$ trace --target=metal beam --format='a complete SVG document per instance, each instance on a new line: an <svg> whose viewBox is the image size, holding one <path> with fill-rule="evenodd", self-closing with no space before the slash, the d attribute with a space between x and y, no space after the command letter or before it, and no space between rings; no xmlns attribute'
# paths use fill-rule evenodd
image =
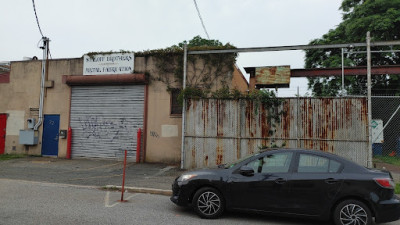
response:
<svg viewBox="0 0 400 225"><path fill-rule="evenodd" d="M340 68L319 68L315 69L292 69L291 72L291 77L311 77L332 76L341 76L342 74L342 69ZM400 68L399 64L394 66L378 66L372 67L371 72L372 75L381 75L385 74L396 75L400 75ZM362 75L366 75L367 73L367 67L350 67L346 68L345 66L344 71L344 75L347 76Z"/></svg>
<svg viewBox="0 0 400 225"><path fill-rule="evenodd" d="M277 51L298 50L321 49L343 48L362 47L367 47L367 43L345 43L344 44L340 44L318 45L302 45L284 46L262 47L241 48L231 49L208 50L189 51L186 53L190 55L201 54L208 54L225 53L229 53L252 52L260 52ZM400 41L385 41L383 42L371 42L371 47L379 46L383 46L400 45Z"/></svg>

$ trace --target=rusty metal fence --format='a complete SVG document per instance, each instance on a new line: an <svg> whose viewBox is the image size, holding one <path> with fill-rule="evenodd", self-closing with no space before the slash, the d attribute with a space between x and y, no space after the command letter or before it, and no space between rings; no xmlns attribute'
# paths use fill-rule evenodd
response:
<svg viewBox="0 0 400 225"><path fill-rule="evenodd" d="M277 121L269 118L271 110L267 109L261 104L248 100L190 99L186 100L186 117L184 143L184 168L195 168L204 167L231 162L258 151L264 147L305 148L329 152L343 156L366 166L368 158L368 132L367 101L364 97L350 97L348 98L292 98L284 99L282 105L277 108L275 112L284 111Z"/></svg>
<svg viewBox="0 0 400 225"><path fill-rule="evenodd" d="M395 159L400 160L400 96L373 96L371 100L372 102L372 119L371 123L372 129L372 144L373 155L374 159L381 159L385 161L389 160L390 161Z"/></svg>

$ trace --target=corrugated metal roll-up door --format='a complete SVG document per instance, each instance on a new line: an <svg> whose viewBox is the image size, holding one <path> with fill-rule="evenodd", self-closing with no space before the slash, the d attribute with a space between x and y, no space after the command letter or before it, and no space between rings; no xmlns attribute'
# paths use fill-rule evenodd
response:
<svg viewBox="0 0 400 225"><path fill-rule="evenodd" d="M125 86L72 86L71 107L71 116L70 125L72 129L72 157L109 158L120 157L124 149L128 150L128 155L132 157L136 156L136 144L137 130L143 127L144 109L144 85L127 85Z"/></svg>

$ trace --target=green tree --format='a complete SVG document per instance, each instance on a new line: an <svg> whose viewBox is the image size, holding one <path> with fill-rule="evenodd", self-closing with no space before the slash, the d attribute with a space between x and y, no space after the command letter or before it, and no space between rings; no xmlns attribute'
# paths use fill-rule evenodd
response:
<svg viewBox="0 0 400 225"><path fill-rule="evenodd" d="M192 38L192 39L188 41L184 41L178 44L179 48L183 48L184 44L188 44L188 48L197 47L220 47L225 46L219 40L207 39L202 38L199 35ZM227 43L226 46L229 46L229 43Z"/></svg>
<svg viewBox="0 0 400 225"><path fill-rule="evenodd" d="M399 40L400 36L400 0L343 0L342 4L340 8L343 12L343 21L336 28L331 30L321 38L310 41L311 45L361 42L365 42L367 30L371 32L371 41L382 41ZM306 51L305 68L316 68L341 67L341 49L313 49ZM329 77L327 78L308 78L308 87L311 89L314 96L336 96L340 93L341 85L341 77ZM376 95L389 94L400 94L400 78L396 75L382 75L378 76L372 76L372 93ZM348 94L359 94L364 95L366 92L366 75L360 75L358 76L346 76L345 81L345 88ZM392 65L400 63L400 54L390 52L386 53L372 53L372 66L385 65ZM367 62L365 53L345 54L345 66L366 66ZM392 50L399 49L398 45L386 47L373 48L372 50ZM352 51L365 51L365 48L356 48ZM351 49L346 50L351 51Z"/></svg>

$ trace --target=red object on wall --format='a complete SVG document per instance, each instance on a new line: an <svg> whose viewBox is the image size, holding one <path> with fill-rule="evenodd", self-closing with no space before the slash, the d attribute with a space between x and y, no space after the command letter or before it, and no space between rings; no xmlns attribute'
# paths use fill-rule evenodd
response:
<svg viewBox="0 0 400 225"><path fill-rule="evenodd" d="M0 154L4 154L5 150L5 142L6 130L6 126L7 114L0 114Z"/></svg>
<svg viewBox="0 0 400 225"><path fill-rule="evenodd" d="M72 131L71 127L68 128L67 137L67 150L66 157L67 159L71 159L71 151L72 135Z"/></svg>
<svg viewBox="0 0 400 225"><path fill-rule="evenodd" d="M108 84L106 85L117 84L143 84L147 83L146 77L145 74L115 74L113 75L103 75L99 76L93 75L65 75L62 77L63 83L65 83L69 85L101 85Z"/></svg>
<svg viewBox="0 0 400 225"><path fill-rule="evenodd" d="M141 142L141 128L139 128L137 132L137 143L136 158L136 163L140 163L140 158Z"/></svg>
<svg viewBox="0 0 400 225"><path fill-rule="evenodd" d="M10 73L8 72L9 73L4 73L0 74L0 83L10 83Z"/></svg>

